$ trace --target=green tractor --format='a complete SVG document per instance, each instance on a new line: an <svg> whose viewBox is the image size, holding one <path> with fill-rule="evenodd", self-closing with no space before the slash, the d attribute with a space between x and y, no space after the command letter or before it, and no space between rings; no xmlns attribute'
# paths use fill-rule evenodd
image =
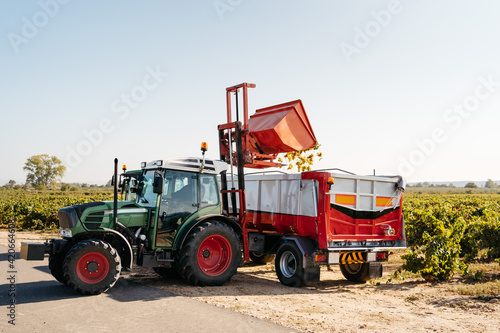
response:
<svg viewBox="0 0 500 333"><path fill-rule="evenodd" d="M44 258L44 253L49 253L49 267L52 274L58 281L71 287L81 294L98 294L111 288L119 278L122 270L131 270L133 265L153 268L157 273L164 276L176 271L185 280L194 285L204 286L221 285L230 280L242 261L240 237L242 229L237 219L223 215L218 175L225 179L227 164L221 161L198 158L159 160L148 163L143 162L140 170L123 173L117 180L117 160L115 160L115 197L113 202L94 202L75 205L59 209L61 239L54 239L44 244L22 243L21 258L29 260L39 260ZM125 201L117 201L117 182L121 185Z"/></svg>

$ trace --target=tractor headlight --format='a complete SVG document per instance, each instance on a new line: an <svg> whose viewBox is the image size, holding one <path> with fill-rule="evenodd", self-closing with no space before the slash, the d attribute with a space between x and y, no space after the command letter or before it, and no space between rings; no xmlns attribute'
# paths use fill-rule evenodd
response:
<svg viewBox="0 0 500 333"><path fill-rule="evenodd" d="M60 236L64 238L70 238L72 237L72 233L70 229L68 228L61 228L60 231Z"/></svg>

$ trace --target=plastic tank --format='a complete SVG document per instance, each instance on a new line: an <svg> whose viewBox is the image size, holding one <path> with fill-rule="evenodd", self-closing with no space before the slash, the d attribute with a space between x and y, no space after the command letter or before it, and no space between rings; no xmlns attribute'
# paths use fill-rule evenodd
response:
<svg viewBox="0 0 500 333"><path fill-rule="evenodd" d="M301 100L294 101L264 108L257 110L255 114L249 117L248 130L255 143L250 140L251 150L257 153L272 154L304 150L312 148L316 145L316 139L303 106Z"/></svg>

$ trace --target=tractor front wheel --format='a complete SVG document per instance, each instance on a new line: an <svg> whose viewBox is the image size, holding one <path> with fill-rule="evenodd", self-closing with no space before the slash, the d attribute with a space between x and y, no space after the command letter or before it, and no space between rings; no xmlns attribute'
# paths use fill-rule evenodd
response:
<svg viewBox="0 0 500 333"><path fill-rule="evenodd" d="M208 221L200 225L191 233L178 256L180 264L179 272L186 281L194 285L207 286L221 285L229 281L236 272L241 260L241 254L239 238L232 228L225 224L217 221Z"/></svg>
<svg viewBox="0 0 500 333"><path fill-rule="evenodd" d="M64 276L64 273L63 266L66 252L57 252L59 253L54 253L49 256L49 269L54 278L59 282L64 284L67 285L67 282Z"/></svg>
<svg viewBox="0 0 500 333"><path fill-rule="evenodd" d="M121 259L117 252L110 244L100 240L84 240L73 246L66 256L64 263L64 276L68 285L81 294L92 295L99 294L106 291L114 285L118 279L121 271Z"/></svg>

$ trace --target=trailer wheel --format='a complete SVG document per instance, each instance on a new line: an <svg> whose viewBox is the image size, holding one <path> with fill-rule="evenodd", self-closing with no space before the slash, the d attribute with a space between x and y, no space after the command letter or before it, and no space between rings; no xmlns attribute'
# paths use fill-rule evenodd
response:
<svg viewBox="0 0 500 333"><path fill-rule="evenodd" d="M275 260L275 265L276 273L281 283L286 286L295 287L299 287L304 285L304 277L303 258L302 254L295 243L289 242L281 245L277 252Z"/></svg>
<svg viewBox="0 0 500 333"><path fill-rule="evenodd" d="M236 272L241 260L241 254L239 238L232 228L223 223L215 221L209 221L200 225L191 233L183 247L178 257L180 261L180 268L179 273L186 281L194 285L205 286L210 286L221 285L229 281Z"/></svg>
<svg viewBox="0 0 500 333"><path fill-rule="evenodd" d="M258 265L264 265L274 260L275 256L271 254L268 255L257 252L250 252L250 257L253 263L257 264Z"/></svg>
<svg viewBox="0 0 500 333"><path fill-rule="evenodd" d="M49 269L54 278L59 282L64 284L67 285L67 282L64 276L64 272L63 268L65 256L66 252L60 252L52 254L49 257Z"/></svg>
<svg viewBox="0 0 500 333"><path fill-rule="evenodd" d="M92 295L99 294L107 290L113 286L119 278L121 270L121 259L117 252L110 244L100 240L84 240L73 246L66 256L64 263L64 276L67 281L67 284L81 294Z"/></svg>
<svg viewBox="0 0 500 333"><path fill-rule="evenodd" d="M340 264L340 269L345 278L350 281L355 282L365 282L370 280L369 267L369 263L353 263L349 264Z"/></svg>

